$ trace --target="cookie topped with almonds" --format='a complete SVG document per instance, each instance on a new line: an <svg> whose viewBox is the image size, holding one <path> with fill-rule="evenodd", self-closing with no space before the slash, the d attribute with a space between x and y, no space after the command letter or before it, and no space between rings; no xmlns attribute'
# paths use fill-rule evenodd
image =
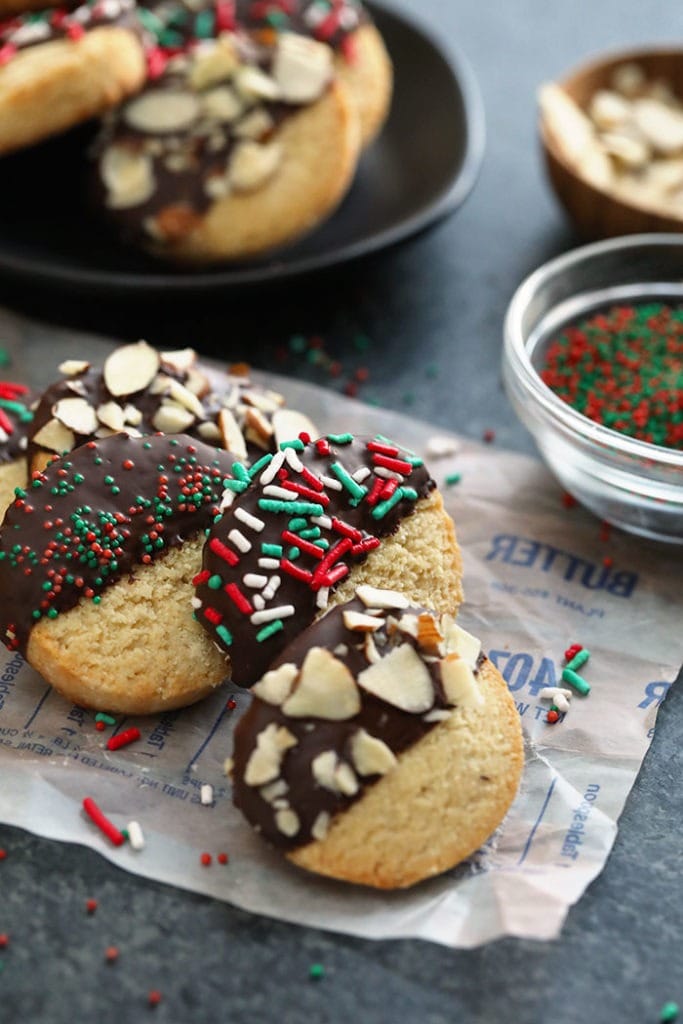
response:
<svg viewBox="0 0 683 1024"><path fill-rule="evenodd" d="M410 884L453 865L476 849L498 825L516 792L522 760L520 724L506 686L481 652L481 643L446 614L412 605L403 594L363 585L354 599L332 609L294 640L252 689L255 698L234 732L233 801L260 834L300 866L342 879L390 888ZM405 786L419 789L420 800L394 807L394 795ZM441 824L458 808L463 826L453 834ZM424 766L418 751L424 742L436 751ZM425 831L434 833L433 842L426 841Z"/></svg>

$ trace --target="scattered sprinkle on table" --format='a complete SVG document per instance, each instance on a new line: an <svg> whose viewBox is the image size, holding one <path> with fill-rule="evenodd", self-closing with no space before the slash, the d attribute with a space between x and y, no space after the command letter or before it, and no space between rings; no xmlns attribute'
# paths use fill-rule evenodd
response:
<svg viewBox="0 0 683 1024"><path fill-rule="evenodd" d="M148 1004L150 1008L154 1008L159 1005L162 1000L162 995L160 991L156 990L151 990L148 994Z"/></svg>
<svg viewBox="0 0 683 1024"><path fill-rule="evenodd" d="M132 727L116 735L109 738L106 745L108 750L115 751L127 746L140 739L141 735L140 731L136 727Z"/></svg>
<svg viewBox="0 0 683 1024"><path fill-rule="evenodd" d="M119 846L125 842L125 837L122 833L104 814L92 798L86 797L83 801L83 809L93 822L114 845Z"/></svg>
<svg viewBox="0 0 683 1024"><path fill-rule="evenodd" d="M322 979L325 973L324 966L319 963L315 963L310 965L309 970L309 978L314 981L318 981Z"/></svg>
<svg viewBox="0 0 683 1024"><path fill-rule="evenodd" d="M496 436L495 430L488 428L483 433L482 438L485 443L494 443Z"/></svg>
<svg viewBox="0 0 683 1024"><path fill-rule="evenodd" d="M670 1001L663 1005L662 1009L661 1009L659 1018L660 1024L671 1024L678 1019L679 1013L679 1007L677 1003Z"/></svg>
<svg viewBox="0 0 683 1024"><path fill-rule="evenodd" d="M7 856L7 851L4 849L0 848L0 861L6 860Z"/></svg>
<svg viewBox="0 0 683 1024"><path fill-rule="evenodd" d="M98 907L98 900L93 898L86 899L86 912L90 915L94 914Z"/></svg>
<svg viewBox="0 0 683 1024"><path fill-rule="evenodd" d="M7 933L0 933L0 949L6 949L9 944L9 937Z"/></svg>
<svg viewBox="0 0 683 1024"><path fill-rule="evenodd" d="M461 482L462 476L461 472L454 472L449 474L445 478L445 482L447 486L452 486L456 485Z"/></svg>
<svg viewBox="0 0 683 1024"><path fill-rule="evenodd" d="M212 858L211 854L207 852L203 852L200 856L200 863L205 867L211 866L212 862Z"/></svg>
<svg viewBox="0 0 683 1024"><path fill-rule="evenodd" d="M614 306L564 329L549 343L540 377L551 390L575 410L599 424L639 440L683 451L683 308L653 302L624 306Z"/></svg>
<svg viewBox="0 0 683 1024"><path fill-rule="evenodd" d="M113 964L118 960L119 956L119 951L118 947L114 946L108 946L105 951L105 961L109 964Z"/></svg>

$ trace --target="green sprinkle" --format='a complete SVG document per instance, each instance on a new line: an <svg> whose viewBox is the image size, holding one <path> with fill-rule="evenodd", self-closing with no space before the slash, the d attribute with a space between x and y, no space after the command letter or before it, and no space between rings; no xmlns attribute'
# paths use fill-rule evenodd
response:
<svg viewBox="0 0 683 1024"><path fill-rule="evenodd" d="M590 684L574 671L567 667L562 670L562 680L570 685L584 696L589 694L591 689Z"/></svg>
<svg viewBox="0 0 683 1024"><path fill-rule="evenodd" d="M301 335L296 335L291 337L289 343L289 347L292 352L299 354L303 353L307 347L307 343L305 337Z"/></svg>
<svg viewBox="0 0 683 1024"><path fill-rule="evenodd" d="M263 498L258 501L259 508L265 511L277 513L281 512L294 513L299 513L303 515L319 516L323 515L324 510L322 504L310 502L288 501L273 499Z"/></svg>
<svg viewBox="0 0 683 1024"><path fill-rule="evenodd" d="M215 17L213 11L209 10L203 10L198 13L195 22L195 32L197 37L201 39L212 38L215 27Z"/></svg>
<svg viewBox="0 0 683 1024"><path fill-rule="evenodd" d="M399 487L390 498L376 505L372 511L372 517L376 519L381 519L404 497L403 488Z"/></svg>
<svg viewBox="0 0 683 1024"><path fill-rule="evenodd" d="M315 963L310 965L309 972L309 978L314 981L321 980L324 976L325 973L323 965L319 963Z"/></svg>
<svg viewBox="0 0 683 1024"><path fill-rule="evenodd" d="M0 368L5 368L11 365L12 360L8 352L4 349L0 348Z"/></svg>
<svg viewBox="0 0 683 1024"><path fill-rule="evenodd" d="M293 532L297 532L308 527L308 520L303 517L295 517L290 520L288 524L288 529Z"/></svg>
<svg viewBox="0 0 683 1024"><path fill-rule="evenodd" d="M679 1007L677 1003L671 1001L664 1004L660 1011L660 1017L659 1015L660 1024L672 1024L678 1019L679 1013Z"/></svg>
<svg viewBox="0 0 683 1024"><path fill-rule="evenodd" d="M565 666L569 669L576 672L590 659L590 651L583 649L575 655L575 657Z"/></svg>
<svg viewBox="0 0 683 1024"><path fill-rule="evenodd" d="M207 584L208 588L214 590L218 590L222 588L223 582L222 578L219 574L214 574L208 579Z"/></svg>
<svg viewBox="0 0 683 1024"><path fill-rule="evenodd" d="M459 472L454 472L445 476L445 481L446 485L451 486L458 484L462 478L462 474Z"/></svg>
<svg viewBox="0 0 683 1024"><path fill-rule="evenodd" d="M288 558L290 561L294 561L301 556L301 551L297 546L293 546L288 549Z"/></svg>
<svg viewBox="0 0 683 1024"><path fill-rule="evenodd" d="M235 462L232 467L232 470L234 477L248 484L251 479L248 468L242 462Z"/></svg>
<svg viewBox="0 0 683 1024"><path fill-rule="evenodd" d="M215 627L215 631L218 636L226 646L230 646L233 641L233 637L230 631L226 627L220 624Z"/></svg>
<svg viewBox="0 0 683 1024"><path fill-rule="evenodd" d="M405 487L400 488L403 497L409 500L414 501L418 500L418 494L416 490L410 487L403 486Z"/></svg>
<svg viewBox="0 0 683 1024"><path fill-rule="evenodd" d="M334 444L346 445L352 443L355 437L350 433L345 433L341 434L327 434L327 440Z"/></svg>
<svg viewBox="0 0 683 1024"><path fill-rule="evenodd" d="M262 542L261 547L262 554L272 557L278 558L282 557L283 552L283 548L281 545L264 542Z"/></svg>
<svg viewBox="0 0 683 1024"><path fill-rule="evenodd" d="M249 486L247 482L239 480L227 479L224 483L225 488L235 493L243 493L247 488Z"/></svg>
<svg viewBox="0 0 683 1024"><path fill-rule="evenodd" d="M253 480L255 476L271 462L273 457L272 454L268 453L259 459L256 463L252 465L248 471L249 478Z"/></svg>
<svg viewBox="0 0 683 1024"><path fill-rule="evenodd" d="M292 440L281 442L279 446L279 450L283 451L289 448L293 449L300 452L305 450L305 445L303 441L297 438Z"/></svg>
<svg viewBox="0 0 683 1024"><path fill-rule="evenodd" d="M105 713L100 712L95 715L95 722L102 722L108 725L112 726L116 724L116 719L112 716Z"/></svg>
<svg viewBox="0 0 683 1024"><path fill-rule="evenodd" d="M284 629L283 621L279 619L269 623L260 630L256 635L257 642L262 642L278 632Z"/></svg>
<svg viewBox="0 0 683 1024"><path fill-rule="evenodd" d="M308 529L301 530L300 535L302 539L307 540L315 540L321 537L321 528L316 526Z"/></svg>
<svg viewBox="0 0 683 1024"><path fill-rule="evenodd" d="M337 478L353 497L359 501L367 494L367 488L358 484L340 462L335 462L330 465L331 470Z"/></svg>

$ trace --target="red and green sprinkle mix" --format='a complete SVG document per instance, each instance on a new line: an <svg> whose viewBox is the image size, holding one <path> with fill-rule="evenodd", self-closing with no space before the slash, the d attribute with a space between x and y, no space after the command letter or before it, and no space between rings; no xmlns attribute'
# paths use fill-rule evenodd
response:
<svg viewBox="0 0 683 1024"><path fill-rule="evenodd" d="M540 375L545 384L566 403L595 422L631 437L656 445L683 450L683 310L663 303L649 303L630 306L615 306L565 329L550 342Z"/></svg>

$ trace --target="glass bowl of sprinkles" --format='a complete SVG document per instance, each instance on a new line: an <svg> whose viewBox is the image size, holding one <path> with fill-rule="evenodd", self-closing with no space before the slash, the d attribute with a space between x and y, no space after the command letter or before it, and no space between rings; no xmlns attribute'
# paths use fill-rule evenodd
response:
<svg viewBox="0 0 683 1024"><path fill-rule="evenodd" d="M648 234L623 237L579 248L540 267L519 286L507 310L504 331L503 380L513 407L536 441L539 451L564 488L601 518L635 534L683 544L683 234Z"/></svg>

